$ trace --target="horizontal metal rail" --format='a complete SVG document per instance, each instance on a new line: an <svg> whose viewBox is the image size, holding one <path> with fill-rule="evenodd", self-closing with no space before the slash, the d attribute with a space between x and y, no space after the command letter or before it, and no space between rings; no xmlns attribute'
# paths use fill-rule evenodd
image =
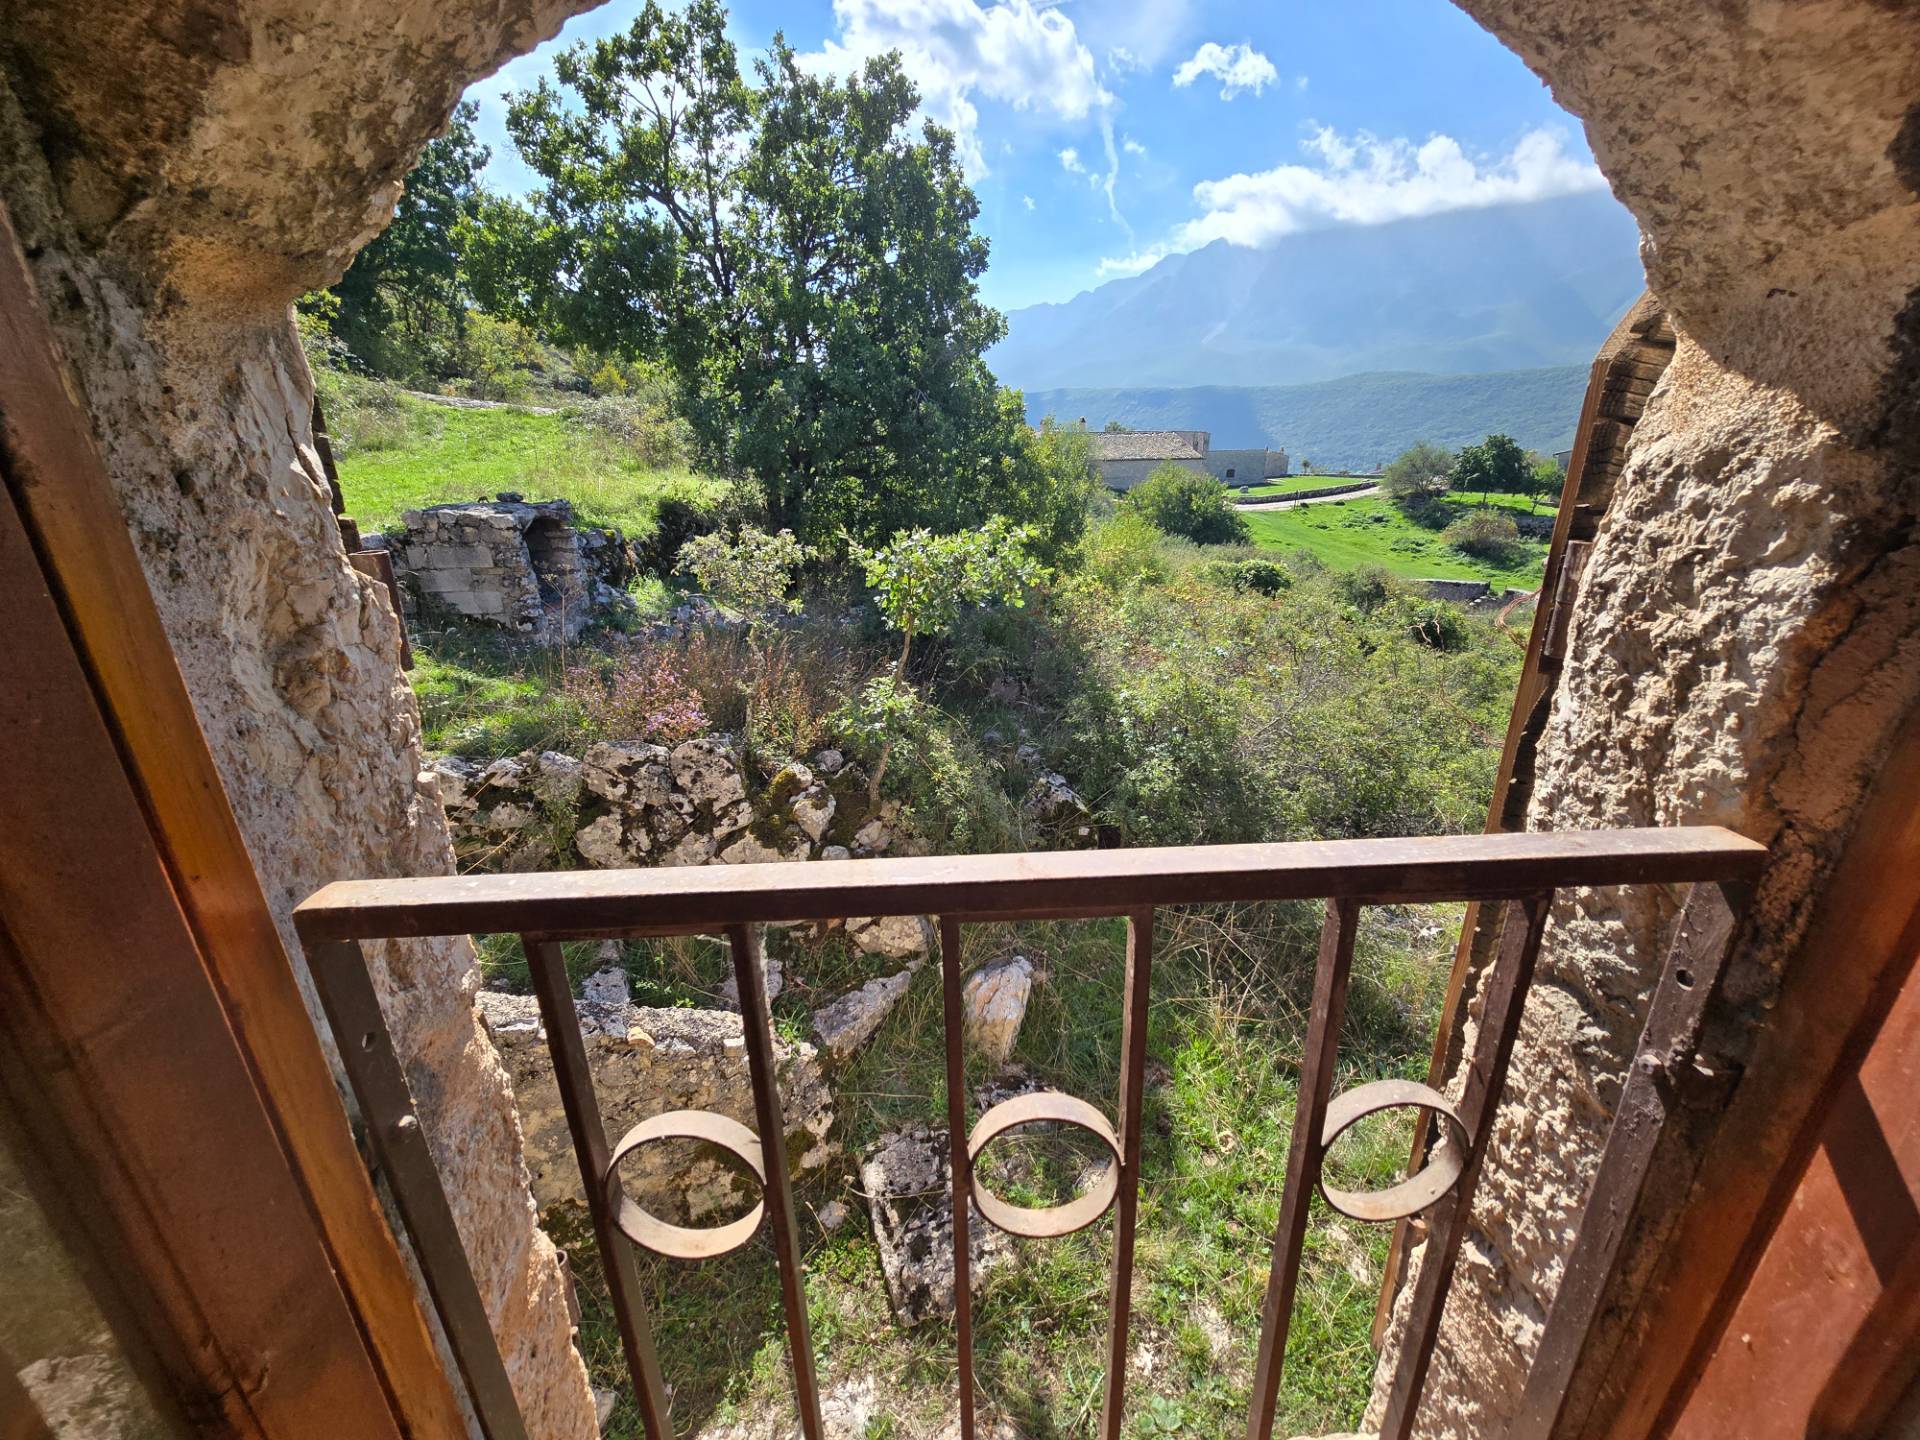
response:
<svg viewBox="0 0 1920 1440"><path fill-rule="evenodd" d="M671 1440L673 1427L631 1247L685 1259L709 1258L745 1244L765 1218L775 1243L797 1406L806 1440L823 1433L756 924L919 913L939 916L949 1117L961 1440L975 1435L969 1212L1014 1235L1055 1237L1115 1215L1105 1394L1097 1435L1116 1440L1123 1427L1154 910L1177 904L1324 899L1327 907L1246 1433L1249 1440L1270 1440L1313 1190L1353 1218L1378 1222L1424 1213L1429 1243L1414 1286L1381 1436L1410 1436L1555 890L1573 886L1751 882L1766 858L1765 848L1716 826L1136 850L355 881L330 884L294 913L346 1069L485 1431L494 1438L517 1435L522 1427L438 1178L424 1158L418 1118L370 984L359 940L480 932L522 934L642 1419L649 1440ZM727 936L740 991L756 1129L715 1114L677 1112L651 1117L609 1147L588 1068L558 940L687 933ZM965 923L1127 916L1120 1087L1111 1112L1082 1098L1042 1091L996 1105L967 1125L961 1009L961 939ZM1382 1081L1331 1095L1357 927L1364 905L1463 899L1508 902L1504 941L1485 981L1481 1026L1457 1102L1408 1081ZM747 1217L707 1231L659 1221L621 1192L619 1163L642 1143L673 1137L704 1139L729 1150L761 1181L762 1204ZM1040 1120L1086 1129L1111 1153L1109 1170L1073 1201L1039 1210L1013 1206L982 1185L975 1162L996 1136ZM1408 1180L1372 1194L1327 1189L1321 1163L1339 1133L1370 1113L1411 1104L1443 1118L1448 1139Z"/></svg>

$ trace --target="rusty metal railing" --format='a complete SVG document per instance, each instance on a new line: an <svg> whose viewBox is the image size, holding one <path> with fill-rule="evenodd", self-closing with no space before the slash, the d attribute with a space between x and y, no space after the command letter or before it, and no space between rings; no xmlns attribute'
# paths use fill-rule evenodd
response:
<svg viewBox="0 0 1920 1440"><path fill-rule="evenodd" d="M1429 1242L1411 1298L1381 1437L1408 1440L1555 890L1570 887L1750 881L1766 850L1724 829L1704 827L1285 844L361 881L331 884L297 908L295 919L345 1067L475 1410L490 1440L520 1440L525 1430L360 949L361 940L486 932L522 934L642 1420L651 1440L674 1435L632 1247L686 1259L711 1258L742 1246L766 1222L775 1244L798 1415L807 1440L823 1436L795 1213L783 1142L781 1105L756 924L929 913L940 917L953 1221L960 1436L975 1431L968 1195L986 1222L1016 1235L1050 1238L1115 1216L1102 1440L1122 1433L1154 911L1178 904L1324 899L1327 906L1246 1432L1250 1440L1271 1437L1313 1189L1341 1214L1376 1223L1423 1213ZM650 1117L610 1149L594 1094L559 942L579 938L639 938L692 933L725 934L737 979L755 1108L754 1130L720 1115L681 1111ZM1040 1091L992 1106L968 1128L961 1015L961 933L965 924L1123 916L1128 920L1117 1122L1084 1098ZM1481 1023L1458 1101L1406 1080L1369 1083L1336 1098L1331 1092L1357 928L1364 905L1468 899L1509 906L1502 944L1482 987ZM620 1190L619 1163L639 1146L663 1138L699 1138L728 1150L761 1181L761 1203L740 1219L706 1230L671 1225L643 1210ZM1013 1206L980 1183L973 1163L991 1139L1039 1119L1088 1130L1112 1153L1109 1168L1085 1193L1048 1210ZM1381 1192L1349 1193L1324 1185L1321 1163L1337 1135L1369 1114L1405 1105L1428 1110L1450 1136L1412 1176Z"/></svg>

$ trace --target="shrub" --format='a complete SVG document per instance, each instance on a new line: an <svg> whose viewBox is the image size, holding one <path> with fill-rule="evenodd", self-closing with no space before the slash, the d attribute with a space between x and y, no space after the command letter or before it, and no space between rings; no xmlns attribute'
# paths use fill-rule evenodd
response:
<svg viewBox="0 0 1920 1440"><path fill-rule="evenodd" d="M1242 592L1249 592L1271 597L1291 587L1294 576L1284 567L1267 559L1250 559L1239 561L1219 561L1202 568L1201 579Z"/></svg>
<svg viewBox="0 0 1920 1440"><path fill-rule="evenodd" d="M1453 453L1442 446L1423 441L1409 448L1382 470L1381 485L1388 497L1403 506L1444 493L1449 487L1449 476L1456 462Z"/></svg>
<svg viewBox="0 0 1920 1440"><path fill-rule="evenodd" d="M621 741L647 741L671 745L706 731L709 717L699 695L693 691L671 654L656 649L643 656L623 656L601 670L579 665L566 671L561 691L578 709L588 738Z"/></svg>
<svg viewBox="0 0 1920 1440"><path fill-rule="evenodd" d="M1169 463L1157 468L1127 495L1127 507L1165 533L1181 536L1200 544L1246 543L1251 535L1245 518L1233 508L1224 485L1210 476Z"/></svg>
<svg viewBox="0 0 1920 1440"><path fill-rule="evenodd" d="M1088 578L1110 590L1119 591L1135 585L1163 583L1172 571L1163 533L1138 512L1124 507L1117 515L1095 527L1083 547L1083 569Z"/></svg>
<svg viewBox="0 0 1920 1440"><path fill-rule="evenodd" d="M1510 516L1490 509L1476 509L1447 527L1443 534L1449 545L1467 555L1496 565L1508 565L1515 562L1521 552L1516 524Z"/></svg>
<svg viewBox="0 0 1920 1440"><path fill-rule="evenodd" d="M1367 567L1358 570L1338 572L1333 575L1334 589L1347 603L1364 615L1371 615L1398 592L1398 584L1385 570L1378 567Z"/></svg>
<svg viewBox="0 0 1920 1440"><path fill-rule="evenodd" d="M803 606L799 600L788 597L796 570L812 553L786 529L772 535L753 527L743 527L733 537L715 533L699 535L681 547L676 573L691 575L717 604L757 620L778 610L797 614Z"/></svg>
<svg viewBox="0 0 1920 1440"><path fill-rule="evenodd" d="M1448 652L1463 650L1470 640L1470 631L1466 620L1457 607L1441 601L1414 602L1408 610L1408 632L1414 640L1433 649Z"/></svg>

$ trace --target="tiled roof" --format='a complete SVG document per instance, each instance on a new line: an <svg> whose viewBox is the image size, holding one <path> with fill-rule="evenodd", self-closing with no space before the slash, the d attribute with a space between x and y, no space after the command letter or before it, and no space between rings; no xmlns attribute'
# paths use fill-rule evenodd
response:
<svg viewBox="0 0 1920 1440"><path fill-rule="evenodd" d="M1097 461L1156 460L1199 460L1203 458L1193 446L1176 431L1149 431L1145 432L1098 432L1090 436L1093 458Z"/></svg>

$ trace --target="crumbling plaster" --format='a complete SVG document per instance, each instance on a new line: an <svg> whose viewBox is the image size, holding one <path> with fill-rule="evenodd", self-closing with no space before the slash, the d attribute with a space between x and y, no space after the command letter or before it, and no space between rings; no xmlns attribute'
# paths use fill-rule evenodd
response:
<svg viewBox="0 0 1920 1440"><path fill-rule="evenodd" d="M560 0L354 0L321 6L285 0L6 2L0 4L0 185L104 453L165 625L289 950L299 955L287 916L298 899L335 877L443 873L453 863L443 816L422 764L417 706L398 665L399 628L383 592L347 567L310 433L311 380L288 318L292 299L335 278L389 217L403 175L468 83L551 35L578 4ZM597 1433L584 1370L571 1346L562 1277L552 1246L536 1227L507 1076L474 1015L472 951L464 940L378 948L375 974L532 1435L575 1438Z"/></svg>
<svg viewBox="0 0 1920 1440"><path fill-rule="evenodd" d="M1679 347L1633 433L1625 470L1586 567L1527 822L1531 828L1721 822L1774 847L1706 1039L1713 1068L1737 1076L1897 726L1920 703L1920 385L1920 8L1863 0L1673 5L1636 0L1460 0L1550 82L1557 99L1577 114L1615 191L1640 217L1650 284L1675 321ZM1415 1433L1425 1436L1496 1435L1518 1397L1572 1241L1672 920L1672 896L1614 891L1568 894L1557 904ZM1398 1316L1379 1373L1395 1361Z"/></svg>

